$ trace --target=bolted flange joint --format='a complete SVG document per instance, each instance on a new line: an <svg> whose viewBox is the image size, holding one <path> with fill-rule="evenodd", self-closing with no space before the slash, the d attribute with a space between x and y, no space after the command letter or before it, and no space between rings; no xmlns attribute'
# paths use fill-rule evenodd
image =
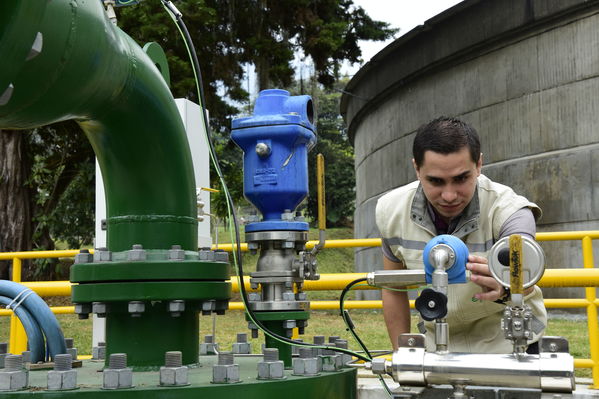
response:
<svg viewBox="0 0 599 399"><path fill-rule="evenodd" d="M16 391L24 389L28 387L28 371L23 368L23 361L21 355L12 355L8 354L5 358L4 368L0 372L0 391Z"/></svg>
<svg viewBox="0 0 599 399"><path fill-rule="evenodd" d="M133 373L131 368L126 367L127 359L127 355L124 353L116 353L110 355L109 362L109 366L103 370L103 389L124 389L133 387L132 381L133 377Z"/></svg>
<svg viewBox="0 0 599 399"><path fill-rule="evenodd" d="M77 371L72 368L72 358L70 354L57 354L54 358L54 369L49 371L47 377L47 390L72 390L77 388Z"/></svg>
<svg viewBox="0 0 599 399"><path fill-rule="evenodd" d="M188 367L182 365L182 353L179 351L170 351L165 353L165 366L160 367L160 386L184 386L189 385L188 376Z"/></svg>
<svg viewBox="0 0 599 399"><path fill-rule="evenodd" d="M224 384L235 383L241 382L240 381L239 365L234 364L234 358L232 352L220 352L218 355L218 363L213 366L213 376L212 383Z"/></svg>

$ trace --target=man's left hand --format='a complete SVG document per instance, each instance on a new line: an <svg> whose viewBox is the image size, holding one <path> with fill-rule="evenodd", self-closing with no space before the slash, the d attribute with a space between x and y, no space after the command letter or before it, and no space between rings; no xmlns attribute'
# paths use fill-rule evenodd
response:
<svg viewBox="0 0 599 399"><path fill-rule="evenodd" d="M504 287L493 278L489 270L488 261L486 258L480 256L470 255L468 257L468 263L466 264L466 268L471 271L470 280L476 284L482 287L482 292L475 294L475 299L482 300L495 301L502 297L505 293Z"/></svg>

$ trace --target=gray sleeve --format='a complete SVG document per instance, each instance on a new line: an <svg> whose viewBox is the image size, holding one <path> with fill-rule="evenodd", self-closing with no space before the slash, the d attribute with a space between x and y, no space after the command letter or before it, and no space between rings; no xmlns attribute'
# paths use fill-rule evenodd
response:
<svg viewBox="0 0 599 399"><path fill-rule="evenodd" d="M402 263L401 260L396 257L393 253L387 240L387 239L383 238L381 248L384 256L388 259L394 262L398 263Z"/></svg>
<svg viewBox="0 0 599 399"><path fill-rule="evenodd" d="M518 210L508 218L500 228L498 239L514 234L520 234L528 236L530 238L534 239L536 234L536 225L534 215L530 208L525 207Z"/></svg>

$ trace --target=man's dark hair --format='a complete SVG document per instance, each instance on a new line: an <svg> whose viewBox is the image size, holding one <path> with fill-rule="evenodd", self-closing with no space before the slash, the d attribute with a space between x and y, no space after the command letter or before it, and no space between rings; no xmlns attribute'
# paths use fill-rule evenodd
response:
<svg viewBox="0 0 599 399"><path fill-rule="evenodd" d="M424 155L426 151L431 151L443 154L449 154L460 151L464 147L468 148L473 162L478 163L480 156L480 140L478 134L474 128L468 124L458 119L449 117L442 116L420 127L417 132L413 144L413 157L417 167L421 167L424 160Z"/></svg>

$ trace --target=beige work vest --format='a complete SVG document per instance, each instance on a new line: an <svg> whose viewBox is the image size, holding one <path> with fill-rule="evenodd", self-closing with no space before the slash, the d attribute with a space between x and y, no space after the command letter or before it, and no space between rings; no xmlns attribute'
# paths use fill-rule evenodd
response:
<svg viewBox="0 0 599 399"><path fill-rule="evenodd" d="M380 198L376 208L376 221L382 237L387 240L393 253L409 269L423 269L422 254L426 243L436 235L434 226L427 209L427 202L418 181L417 181L391 191ZM453 352L497 353L511 353L513 349L511 343L504 339L500 325L502 313L506 306L494 302L473 300L474 294L481 291L481 287L469 281L465 284L453 284L449 286L448 297L449 350ZM477 192L463 213L458 225L452 234L463 240L472 254L486 257L493 244L498 238L501 227L512 214L523 207L529 207L538 218L540 211L537 205L518 195L509 187L493 182L482 174L478 179ZM547 316L543 301L541 290L537 287L525 299L525 303L532 308L534 314L543 324L547 324ZM426 323L427 331L427 348L434 351L434 323ZM539 339L540 334L534 338L533 342Z"/></svg>

